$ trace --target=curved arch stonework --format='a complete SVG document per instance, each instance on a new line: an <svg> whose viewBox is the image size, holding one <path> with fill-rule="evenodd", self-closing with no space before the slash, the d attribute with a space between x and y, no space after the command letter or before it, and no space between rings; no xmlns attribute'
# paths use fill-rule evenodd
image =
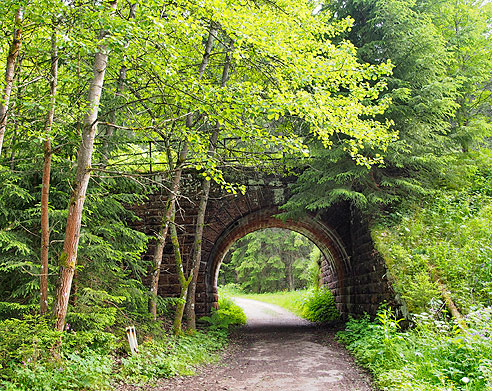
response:
<svg viewBox="0 0 492 391"><path fill-rule="evenodd" d="M207 298L212 298L210 306L215 306L218 298L217 293L217 283L220 266L225 256L231 247L237 240L254 231L267 228L282 228L291 230L302 234L313 242L322 252L330 270L337 275L337 282L331 287L335 294L335 301L341 308L344 289L343 285L344 277L350 270L350 258L341 239L335 231L314 217L307 214L297 219L280 219L276 217L279 212L277 207L258 210L238 219L226 227L215 243L211 251L205 267L205 289L207 293Z"/></svg>
<svg viewBox="0 0 492 391"><path fill-rule="evenodd" d="M224 194L217 188L212 195L207 208L202 245L202 259L197 286L196 309L198 315L207 315L217 302L217 274L224 256L235 241L247 234L259 229L275 227L289 229L303 234L317 245L325 256L323 267L323 283L331 289L335 297L336 304L343 315L367 313L374 314L379 304L385 301L394 302L394 294L386 278L386 266L374 248L367 226L359 215L346 203L339 204L321 213L315 214L306 212L298 218L283 220L275 217L279 212L279 208L288 197L288 185L293 179L273 177L261 177L249 181L246 194ZM185 266L191 255L197 211L196 201L183 198L179 203L176 219L180 240ZM161 194L153 194L145 204L134 208L140 219L134 227L152 236L159 228L165 204L165 196ZM176 296L179 292L179 286L172 247L169 243L164 250L159 287L159 294L163 296ZM150 260L155 245L151 242L145 256Z"/></svg>

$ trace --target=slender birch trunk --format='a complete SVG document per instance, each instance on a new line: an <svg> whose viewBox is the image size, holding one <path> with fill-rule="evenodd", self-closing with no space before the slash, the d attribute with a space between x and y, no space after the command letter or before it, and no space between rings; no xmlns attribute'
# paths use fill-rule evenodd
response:
<svg viewBox="0 0 492 391"><path fill-rule="evenodd" d="M149 301L149 310L155 321L157 317L157 304L156 299L158 292L158 287L162 257L170 222L171 222L178 192L179 192L181 177L184 163L186 159L189 149L188 144L185 144L181 150L180 154L169 193L166 204L166 210L162 220L161 227L157 237L157 241L153 257L154 265L152 276L151 291L151 297Z"/></svg>
<svg viewBox="0 0 492 391"><path fill-rule="evenodd" d="M182 165L186 158L189 147L187 143L182 148L174 176L166 205L166 211L163 217L160 230L157 236L157 241L154 253L153 260L152 278L151 287L151 296L149 300L149 311L155 320L157 317L157 309L156 298L157 298L163 250L165 245L170 220L176 199L176 196L179 191L182 169ZM216 25L213 22L210 28L208 37L202 60L199 69L199 79L202 78L209 60L217 29ZM186 117L187 126L191 127L193 122L192 113Z"/></svg>
<svg viewBox="0 0 492 391"><path fill-rule="evenodd" d="M116 118L115 112L113 111L109 118L110 125L107 125L103 141L102 150L102 167L105 168L109 159L110 151L110 141L113 136L116 127L112 124L115 124ZM124 85L126 78L127 72L127 68L124 64L120 69L119 74L117 88L115 95L115 98L121 95Z"/></svg>
<svg viewBox="0 0 492 391"><path fill-rule="evenodd" d="M179 299L176 308L174 320L172 329L174 334L177 335L182 333L182 321L187 297L188 287L192 278L192 274L187 278L185 275L183 265L177 232L176 227L174 222L175 218L175 211L173 207L173 211L170 224L170 231L171 239L175 255L175 259L177 270L178 278L181 286Z"/></svg>
<svg viewBox="0 0 492 391"><path fill-rule="evenodd" d="M15 108L15 113L13 113L13 119L12 136L10 142L10 170L13 171L15 170L15 164L16 146L18 134L18 130L21 106L18 102L22 101L23 94L23 90L21 90L20 86L17 86L17 90L15 95L15 99L16 103L14 104ZM22 64L23 57L19 55L15 68L14 73L14 86L17 78L17 84L21 78ZM4 153L6 154L7 150L6 148ZM10 103L8 108L11 108Z"/></svg>
<svg viewBox="0 0 492 391"><path fill-rule="evenodd" d="M50 86L50 103L45 126L45 130L46 138L44 142L44 157L41 202L41 258L40 281L40 310L41 314L45 314L48 310L48 271L49 249L49 197L50 177L52 152L51 139L51 133L55 109L55 104L57 89L58 67L57 39L56 34L57 33L55 24L54 23L51 41L51 70L50 75L51 79Z"/></svg>
<svg viewBox="0 0 492 391"><path fill-rule="evenodd" d="M89 107L83 122L82 139L77 158L77 172L75 181L72 185L73 191L70 199L63 251L59 258L60 266L60 275L54 312L56 317L56 329L61 331L64 327L72 282L77 260L77 252L80 233L82 214L87 188L91 173L91 167L94 141L97 130L98 111L108 60L108 48L103 45L95 56L93 75L93 79L90 86L88 99ZM112 9L116 11L117 0L110 3Z"/></svg>
<svg viewBox="0 0 492 391"><path fill-rule="evenodd" d="M199 204L193 249L193 256L190 274L192 278L188 288L188 298L186 304L186 312L187 328L191 330L195 330L196 326L195 303L196 287L201 260L201 250L204 226L205 213L209 197L210 188L211 184L210 180L204 179L202 183L202 191ZM232 44L226 55L221 81L221 88L225 87L229 76L232 52ZM216 146L220 131L220 127L217 122L210 137L208 155L210 159L215 152Z"/></svg>
<svg viewBox="0 0 492 391"><path fill-rule="evenodd" d="M7 123L9 103L14 79L16 61L19 55L22 41L23 10L21 6L16 13L14 21L13 39L7 59L5 78L5 86L0 101L0 157L1 155L3 142Z"/></svg>

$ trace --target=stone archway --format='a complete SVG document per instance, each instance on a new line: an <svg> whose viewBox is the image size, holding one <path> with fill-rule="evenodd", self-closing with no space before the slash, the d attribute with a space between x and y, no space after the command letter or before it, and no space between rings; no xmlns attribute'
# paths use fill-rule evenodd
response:
<svg viewBox="0 0 492 391"><path fill-rule="evenodd" d="M394 303L394 293L386 277L387 270L384 262L375 249L367 225L358 213L347 203L338 204L321 213L313 214L306 211L298 218L283 221L275 217L289 195L289 186L296 178L257 175L252 179L246 180L248 190L243 194L226 194L218 188L214 189L207 207L202 245L202 258L197 285L196 310L199 316L208 314L217 301L216 278L221 263L227 251L235 240L257 229L272 227L286 228L303 234L317 245L326 257L323 272L323 281L333 292L338 307L344 317L350 314L375 313L380 303L386 301ZM193 242L197 208L196 200L184 198L180 200L176 221L180 238L181 250L185 264L191 253ZM135 228L152 236L159 228L165 203L165 196L161 194L153 194L146 203L134 208L141 220L134 224ZM159 289L159 295L166 297L178 296L180 288L175 270L174 253L169 243L164 250ZM195 183L190 175L187 187L187 194L192 194ZM151 242L144 257L151 258L155 245Z"/></svg>
<svg viewBox="0 0 492 391"><path fill-rule="evenodd" d="M237 240L254 231L266 228L281 228L290 230L300 233L312 241L320 250L325 258L324 272L333 276L330 287L335 297L335 301L339 309L343 311L344 284L345 275L350 272L350 258L341 239L333 229L314 217L307 214L298 219L281 219L274 217L279 213L278 208L272 207L253 212L231 223L222 233L215 243L206 263L205 274L205 289L208 301L213 308L216 304L218 299L217 288L218 275L222 261L231 247Z"/></svg>

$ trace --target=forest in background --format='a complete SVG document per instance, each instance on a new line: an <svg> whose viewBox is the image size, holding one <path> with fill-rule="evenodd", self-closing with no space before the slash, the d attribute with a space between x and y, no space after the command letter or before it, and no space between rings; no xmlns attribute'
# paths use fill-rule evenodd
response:
<svg viewBox="0 0 492 391"><path fill-rule="evenodd" d="M241 183L229 183L223 170L252 166L275 172L285 167L302 173L283 212L292 218L306 209L315 212L345 200L361 210L372 227L376 247L385 258L397 292L414 315L415 332L402 337L398 321L389 310L381 312L378 324L351 322L345 341L358 357L375 372L378 383L388 389L487 389L492 383L490 332L486 326L491 297L490 208L492 167L490 149L491 115L491 4L478 1L347 0L316 4L292 1L237 3L216 1L168 3L158 2L5 1L0 4L0 69L4 75L0 99L0 303L1 328L0 376L6 389L97 389L108 387L114 356L127 354L121 329L131 321L151 340L144 355L124 361L118 373L143 380L180 372L179 360L166 356L170 346L193 344L192 337L173 339L161 327L181 334L183 315L186 328L195 328L193 305L196 267L200 262L203 219L197 222L193 254L181 256L173 215L179 210L182 171L194 171L202 180L198 215L204 216L211 184L230 192L244 191ZM159 190L169 194L161 229L150 238L128 227L134 217L124 206L142 202L149 193ZM183 288L179 300L161 299L157 294L160 261L166 240L173 243ZM158 244L151 264L140 258L151 240ZM152 171L161 171L167 179L164 190L153 181ZM224 342L199 335L212 351ZM161 367L150 364L156 356L167 357ZM461 320L453 326L446 311ZM441 350L425 349L437 340ZM151 291L142 283L144 279L151 281ZM462 331L463 320L471 333Z"/></svg>
<svg viewBox="0 0 492 391"><path fill-rule="evenodd" d="M227 285L234 284L236 289L245 293L261 293L298 290L318 285L321 259L321 252L315 245L304 236L293 231L276 228L270 228L253 232L238 240L229 251L221 265L218 281L218 285Z"/></svg>

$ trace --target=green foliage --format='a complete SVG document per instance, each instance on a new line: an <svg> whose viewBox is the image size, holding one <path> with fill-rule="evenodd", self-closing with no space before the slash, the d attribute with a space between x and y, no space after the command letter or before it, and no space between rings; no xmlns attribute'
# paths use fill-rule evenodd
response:
<svg viewBox="0 0 492 391"><path fill-rule="evenodd" d="M63 333L54 330L52 324L44 318L38 317L25 317L25 319L11 319L0 322L0 384L8 390L31 390L36 391L61 390L94 390L109 389L113 360L109 353L113 350L114 340L114 335L106 333L73 332Z"/></svg>
<svg viewBox="0 0 492 391"><path fill-rule="evenodd" d="M124 381L144 383L162 377L167 377L180 374L192 374L196 364L214 360L216 351L224 347L228 337L222 332L197 333L180 337L171 336L164 330L161 323L154 325L161 331L150 334L151 325L147 323L147 328L139 326L139 336L146 341L140 345L140 354L121 359L121 365L115 361L115 349L118 345L117 338L114 334L98 330L84 331L74 331L69 324L65 332L55 331L50 321L41 317L27 317L23 319L13 319L0 321L0 388L14 391L110 390L115 378ZM126 336L123 332L121 344L127 345Z"/></svg>
<svg viewBox="0 0 492 391"><path fill-rule="evenodd" d="M147 272L147 262L141 260L140 255L146 247L147 237L142 233L129 228L129 224L135 217L132 212L124 208L124 203L133 203L141 201L145 189L126 179L116 179L98 183L98 187L89 191L81 234L77 275L81 293L86 286L110 292L114 291L116 296L133 281L128 278L132 272L134 288L138 286L139 296L146 295L146 290L139 281L141 275ZM39 303L39 221L40 217L39 204L41 196L39 178L28 162L24 162L26 172L14 173L0 172L0 180L5 180L8 184L7 189L1 188L0 207L0 301L20 303L24 304ZM54 292L55 278L58 269L55 260L61 254L66 220L66 205L70 192L67 180L70 174L68 167L63 167L60 173L53 173L51 181L50 218L51 234L49 280L50 300ZM137 299L136 290L127 295L134 303Z"/></svg>
<svg viewBox="0 0 492 391"><path fill-rule="evenodd" d="M425 313L415 318L415 327L403 332L400 327L400 322L389 309L381 309L376 320L371 322L368 316L358 320L352 319L347 323L345 331L338 332L338 338L355 356L359 363L371 370L379 387L383 390L418 390L427 391L436 390L443 391L451 389L473 391L489 390L492 386L492 345L490 337L491 308L487 308L469 315L467 319L470 325L469 330L461 330L455 325L435 318L433 314Z"/></svg>
<svg viewBox="0 0 492 391"><path fill-rule="evenodd" d="M293 165L301 166L301 174L293 190L293 195L285 207L286 213L292 216L307 209L315 211L325 209L338 202L350 202L371 217L383 210L405 208L408 201L416 201L435 192L443 182L452 182L458 180L450 166L454 166L456 157L479 146L490 133L492 116L490 86L490 72L492 53L490 36L491 5L473 1L465 2L444 1L436 2L417 2L410 0L329 0L323 6L339 18L350 16L355 19L353 28L342 33L342 37L351 41L358 49L357 54L361 60L373 64L390 60L394 66L392 74L386 77L387 88L381 95L380 99L391 99L391 104L381 117L391 122L400 137L383 149L362 143L365 154L374 158L384 155L384 163L370 167L358 165L344 147L349 140L343 135L334 140L333 147L327 150L315 139L307 139L311 156L307 162L291 160Z"/></svg>
<svg viewBox="0 0 492 391"><path fill-rule="evenodd" d="M222 294L219 299L219 307L217 310L213 309L211 315L200 318L200 322L201 321L208 323L210 330L228 330L231 325L241 325L246 324L247 319L243 311L239 306L234 303L232 299Z"/></svg>
<svg viewBox="0 0 492 391"><path fill-rule="evenodd" d="M14 363L19 364L23 362L33 361L35 362L50 357L52 351L55 347L59 338L61 337L61 333L53 330L52 326L46 319L38 317L28 317L24 320L18 319L10 319L0 322L1 332L0 336L1 340L0 347L0 369L5 369Z"/></svg>
<svg viewBox="0 0 492 391"><path fill-rule="evenodd" d="M490 236L492 216L492 200L490 191L491 175L490 161L482 160L482 164L466 177L462 177L462 181L468 181L468 186L459 191L444 191L433 199L425 201L403 215L398 216L398 222L389 228L381 226L373 231L373 237L377 248L383 256L394 280L394 287L404 300L411 312L422 312L427 310L431 301L440 297L435 281L437 276L450 292L453 300L462 312L466 313L474 309L492 304L492 241Z"/></svg>
<svg viewBox="0 0 492 391"><path fill-rule="evenodd" d="M231 296L235 296L239 295L243 293L242 289L239 284L235 283L229 283L218 287L219 294L220 296L225 295L230 297Z"/></svg>
<svg viewBox="0 0 492 391"><path fill-rule="evenodd" d="M125 301L125 297L109 295L106 291L98 290L94 290L90 288L84 288L78 299L77 307L76 308L77 312L72 311L67 314L67 322L72 329L77 331L88 330L104 330L109 328L115 324L119 310L121 312L117 305Z"/></svg>
<svg viewBox="0 0 492 391"><path fill-rule="evenodd" d="M34 315L38 309L38 305L33 304L25 305L13 302L0 302L0 320L15 318L22 318L28 315Z"/></svg>
<svg viewBox="0 0 492 391"><path fill-rule="evenodd" d="M334 299L333 295L329 289L324 287L318 288L310 288L304 295L301 303L302 311L302 317L311 321L318 322L323 322L338 320L340 315L335 305Z"/></svg>
<svg viewBox="0 0 492 391"><path fill-rule="evenodd" d="M217 350L223 347L226 341L226 336L222 333L207 333L197 332L193 334L178 337L172 336L168 336L165 340L157 341L151 340L143 343L140 347L140 353L122 360L122 366L119 372L118 377L134 382L141 383L145 383L163 377L169 377L175 375L189 375L194 373L194 364L199 363L208 362L212 361L216 358L214 354Z"/></svg>
<svg viewBox="0 0 492 391"><path fill-rule="evenodd" d="M12 377L16 382L8 382L0 383L8 390L17 391L86 390L109 390L111 383L110 377L113 363L112 359L108 356L91 353L85 356L81 356L77 354L68 354L64 363L58 365L54 363L48 364L29 364L17 367L13 372Z"/></svg>

